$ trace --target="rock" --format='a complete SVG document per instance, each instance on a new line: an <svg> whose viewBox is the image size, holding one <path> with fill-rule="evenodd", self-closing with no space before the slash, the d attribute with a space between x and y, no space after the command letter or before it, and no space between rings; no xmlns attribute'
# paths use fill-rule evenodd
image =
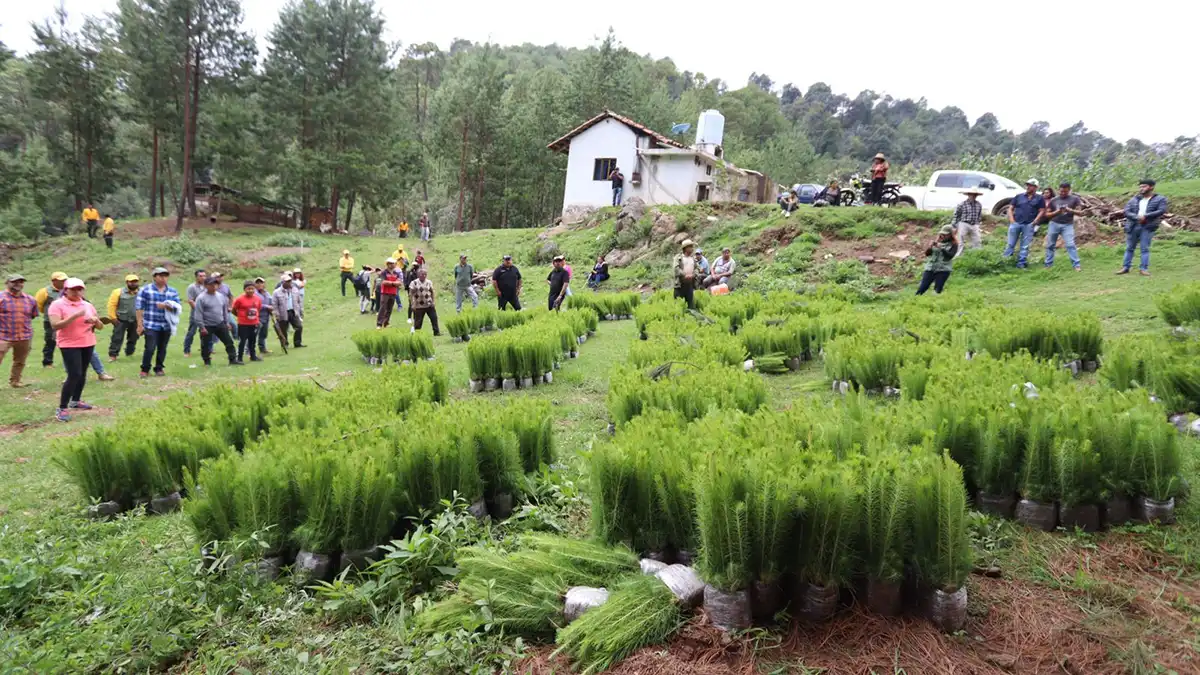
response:
<svg viewBox="0 0 1200 675"><path fill-rule="evenodd" d="M651 211L653 222L651 233L651 239L656 241L668 238L676 232L677 226L677 221L673 215L661 212L657 208Z"/></svg>
<svg viewBox="0 0 1200 675"><path fill-rule="evenodd" d="M719 221L718 217L713 215L710 215L705 219L709 222L714 223Z"/></svg>
<svg viewBox="0 0 1200 675"><path fill-rule="evenodd" d="M682 242L691 238L690 234L686 232L679 232L670 238L670 241L675 244L681 244Z"/></svg>
<svg viewBox="0 0 1200 675"><path fill-rule="evenodd" d="M902 233L897 235L897 239L900 241L906 241L907 237L907 235Z"/></svg>
<svg viewBox="0 0 1200 675"><path fill-rule="evenodd" d="M693 569L683 565L674 564L668 566L656 573L656 577L666 585L676 597L680 604L688 608L695 608L703 602L705 584Z"/></svg>
<svg viewBox="0 0 1200 675"><path fill-rule="evenodd" d="M911 254L909 250L904 249L893 251L888 253L888 256L895 259L902 260L910 258Z"/></svg>
<svg viewBox="0 0 1200 675"><path fill-rule="evenodd" d="M1189 432L1193 435L1200 436L1200 418L1191 423L1189 428Z"/></svg>
<svg viewBox="0 0 1200 675"><path fill-rule="evenodd" d="M607 253L605 259L608 264L611 268L621 268L626 267L633 262L634 256L633 251L616 249Z"/></svg>
<svg viewBox="0 0 1200 675"><path fill-rule="evenodd" d="M984 573L986 577L993 578L1002 578L1002 569L998 566L994 565L987 568Z"/></svg>
<svg viewBox="0 0 1200 675"><path fill-rule="evenodd" d="M564 210L561 220L562 224L567 225L573 225L578 224L586 220L594 213L596 209L592 207L582 206L573 206Z"/></svg>
<svg viewBox="0 0 1200 675"><path fill-rule="evenodd" d="M858 260L864 263L870 264L875 262L875 257L871 255L858 255Z"/></svg>
<svg viewBox="0 0 1200 675"><path fill-rule="evenodd" d="M632 197L624 203L621 210L616 219L615 228L616 232L619 232L626 228L634 225L641 220L645 213L646 209L645 202L640 198L636 197Z"/></svg>

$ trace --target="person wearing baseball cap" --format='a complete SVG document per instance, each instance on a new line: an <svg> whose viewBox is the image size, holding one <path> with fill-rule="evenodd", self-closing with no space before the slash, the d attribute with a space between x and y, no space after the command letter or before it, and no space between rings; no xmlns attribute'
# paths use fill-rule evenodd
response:
<svg viewBox="0 0 1200 675"><path fill-rule="evenodd" d="M19 273L7 276L5 292L0 293L0 365L9 351L13 351L13 360L10 372L9 384L13 388L23 388L27 385L22 382L22 376L28 355L32 348L33 326L32 321L39 313L36 299L24 292L25 277Z"/></svg>
<svg viewBox="0 0 1200 675"><path fill-rule="evenodd" d="M288 326L294 328L293 347L298 348L306 347L302 342L302 334L304 311L304 300L299 288L295 284L293 275L285 272L281 277L280 285L275 291L272 297L273 315L282 346L286 349Z"/></svg>
<svg viewBox="0 0 1200 675"><path fill-rule="evenodd" d="M561 255L555 255L552 262L552 269L547 278L549 286L548 308L552 311L559 311L569 288L570 274L565 268L565 257Z"/></svg>
<svg viewBox="0 0 1200 675"><path fill-rule="evenodd" d="M1016 266L1020 270L1026 268L1029 249L1033 238L1035 224L1044 216L1046 204L1038 192L1039 184L1035 178L1029 178L1025 184L1025 192L1017 196L1011 201L1007 210L1010 223L1007 241L1003 255L1006 259L1012 256L1015 249L1019 250Z"/></svg>
<svg viewBox="0 0 1200 675"><path fill-rule="evenodd" d="M675 256L673 266L674 288L674 297L684 299L689 309L695 309L694 296L694 290L696 283L697 262L695 256L695 243L690 239L686 239L681 244L681 253Z"/></svg>
<svg viewBox="0 0 1200 675"><path fill-rule="evenodd" d="M103 329L103 324L94 306L83 298L85 284L80 278L70 278L64 281L63 294L51 304L48 313L52 327L56 332L56 340L67 374L60 393L59 405L55 413L55 418L62 423L70 420L68 410L91 410L92 406L82 401L81 396L87 380L87 369L91 361L96 343L95 331Z"/></svg>
<svg viewBox="0 0 1200 675"><path fill-rule="evenodd" d="M143 378L149 376L152 365L155 376L165 376L165 362L169 340L174 333L179 321L182 304L181 298L176 290L168 285L170 271L160 266L153 269L153 283L140 289L136 302L137 334L145 337L140 374Z"/></svg>
<svg viewBox="0 0 1200 675"><path fill-rule="evenodd" d="M344 249L338 262L341 280L341 290L343 297L346 297L346 284L349 280L353 285L354 270L355 266L354 259L350 254L349 249Z"/></svg>
<svg viewBox="0 0 1200 675"><path fill-rule="evenodd" d="M404 282L404 275L397 267L397 259L390 256L386 261L386 268L379 273L380 286L379 293L379 307L377 315L377 331L389 326L391 316L399 301L399 294Z"/></svg>
<svg viewBox="0 0 1200 675"><path fill-rule="evenodd" d="M256 292L254 280L246 280L243 284L243 293L234 300L231 308L236 320L238 342L237 353L237 362L242 363L247 349L252 362L263 361L256 353L257 335L260 318L262 302Z"/></svg>
<svg viewBox="0 0 1200 675"><path fill-rule="evenodd" d="M980 227L982 220L982 205L976 198L984 193L976 188L971 188L963 191L967 199L956 206L952 220L955 225L960 245L958 252L961 255L962 247L969 239L971 248L981 248L981 240Z"/></svg>
<svg viewBox="0 0 1200 675"><path fill-rule="evenodd" d="M499 310L503 311L507 306L511 306L515 311L520 311L521 307L519 298L523 285L520 269L515 266L511 255L503 255L502 264L494 270L492 275L493 287L497 294Z"/></svg>
<svg viewBox="0 0 1200 675"><path fill-rule="evenodd" d="M470 297L474 309L478 307L478 295L474 287L473 282L475 271L472 265L468 264L468 257L465 253L460 255L458 264L454 269L456 311L461 314L464 296Z"/></svg>
<svg viewBox="0 0 1200 675"><path fill-rule="evenodd" d="M40 314L44 316L44 339L42 364L44 368L52 367L56 348L55 333L51 326L48 313L49 305L61 297L65 282L68 278L67 273L60 271L56 271L51 276L49 285L37 291L34 297Z"/></svg>
<svg viewBox="0 0 1200 675"><path fill-rule="evenodd" d="M927 261L916 295L923 295L932 286L936 294L941 294L945 284L953 270L953 261L958 253L959 243L956 239L954 227L950 225L944 225L940 229L936 239L926 250Z"/></svg>
<svg viewBox="0 0 1200 675"><path fill-rule="evenodd" d="M125 287L112 290L107 302L107 317L114 328L108 349L109 361L114 363L117 359L124 343L126 356L132 356L136 349L136 345L139 337L137 333L136 302L140 287L140 277L134 273L125 276Z"/></svg>

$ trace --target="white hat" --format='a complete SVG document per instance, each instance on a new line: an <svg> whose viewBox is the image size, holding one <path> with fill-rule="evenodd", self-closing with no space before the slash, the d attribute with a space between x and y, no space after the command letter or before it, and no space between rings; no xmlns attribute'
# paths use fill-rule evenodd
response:
<svg viewBox="0 0 1200 675"><path fill-rule="evenodd" d="M1024 183L1027 185L1032 185L1035 187L1039 187L1040 185L1036 178L1030 178Z"/></svg>
<svg viewBox="0 0 1200 675"><path fill-rule="evenodd" d="M394 264L398 261L394 258L392 257L388 257L385 262L390 264Z"/></svg>
<svg viewBox="0 0 1200 675"><path fill-rule="evenodd" d="M69 278L65 281L64 288L86 288L85 284L82 279L76 278Z"/></svg>
<svg viewBox="0 0 1200 675"><path fill-rule="evenodd" d="M286 272L281 275L281 281L291 281L293 278L291 274Z"/></svg>
<svg viewBox="0 0 1200 675"><path fill-rule="evenodd" d="M293 269L292 272L294 274L302 273L302 271L300 267L297 267Z"/></svg>

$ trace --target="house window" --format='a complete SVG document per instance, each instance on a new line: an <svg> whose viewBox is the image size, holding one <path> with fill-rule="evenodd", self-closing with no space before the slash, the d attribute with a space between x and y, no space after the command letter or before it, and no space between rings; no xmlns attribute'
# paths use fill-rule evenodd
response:
<svg viewBox="0 0 1200 675"><path fill-rule="evenodd" d="M593 180L598 181L603 181L608 180L610 174L617 166L617 160L614 158L596 158L594 164Z"/></svg>
<svg viewBox="0 0 1200 675"><path fill-rule="evenodd" d="M707 164L706 167L706 175L711 176L712 174L712 168L713 168L711 164Z"/></svg>
<svg viewBox="0 0 1200 675"><path fill-rule="evenodd" d="M710 185L706 184L698 184L697 193L697 202L704 202L709 201L710 195Z"/></svg>

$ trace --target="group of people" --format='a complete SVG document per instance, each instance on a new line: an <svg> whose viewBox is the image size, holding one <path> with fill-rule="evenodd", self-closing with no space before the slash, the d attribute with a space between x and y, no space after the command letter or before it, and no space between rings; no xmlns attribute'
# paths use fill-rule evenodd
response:
<svg viewBox="0 0 1200 675"><path fill-rule="evenodd" d="M722 250L722 255L711 264L692 240L688 239L681 242L681 253L675 256L673 264L674 297L684 299L689 309L695 309L694 292L696 288L709 289L721 286L727 288L737 268L737 264L732 257L731 249L727 247Z"/></svg>
<svg viewBox="0 0 1200 675"><path fill-rule="evenodd" d="M87 234L89 238L96 238L97 233L102 233L103 239L108 249L113 249L113 239L115 232L115 220L108 214L103 215L103 223L101 226L100 214L93 204L89 203L81 212L81 219L86 227Z"/></svg>
<svg viewBox="0 0 1200 675"><path fill-rule="evenodd" d="M1007 208L1008 221L1007 240L1003 256L1010 259L1016 253L1016 268L1027 269L1029 251L1034 236L1043 224L1047 227L1043 265L1047 270L1053 266L1060 236L1074 271L1083 271L1075 239L1074 218L1081 214L1082 198L1073 193L1070 182L1061 182L1056 194L1050 187L1039 192L1039 182L1031 177L1025 184L1025 192L1014 198ZM931 287L940 294L953 268L953 259L962 253L964 241L969 248L979 248L981 244L982 205L977 201L982 191L968 189L965 200L956 207L951 224L942 227L937 238L925 251L928 260L916 294L923 294ZM1168 209L1167 198L1155 192L1156 180L1147 178L1140 181L1138 191L1124 207L1126 246L1122 264L1115 274L1124 275L1131 272L1135 252L1140 248L1139 274L1149 276L1151 241Z"/></svg>
<svg viewBox="0 0 1200 675"><path fill-rule="evenodd" d="M422 213L418 223L418 235L422 241L429 241L431 233L430 219L427 211ZM410 226L406 219L401 219L396 227L399 238L407 238Z"/></svg>
<svg viewBox="0 0 1200 675"><path fill-rule="evenodd" d="M229 366L244 366L247 353L251 362L263 361L260 354L271 353L265 344L270 331L276 331L282 346L287 347L289 328L292 332L292 348L303 348L304 288L304 273L299 267L290 272L284 272L273 290L268 290L264 277L245 280L240 294L235 295L220 271L195 270L193 283L186 288L186 302L191 309L188 328L184 338L183 354L190 358L196 335L200 335L202 360L205 366L211 366L215 342L219 341L225 349Z"/></svg>

